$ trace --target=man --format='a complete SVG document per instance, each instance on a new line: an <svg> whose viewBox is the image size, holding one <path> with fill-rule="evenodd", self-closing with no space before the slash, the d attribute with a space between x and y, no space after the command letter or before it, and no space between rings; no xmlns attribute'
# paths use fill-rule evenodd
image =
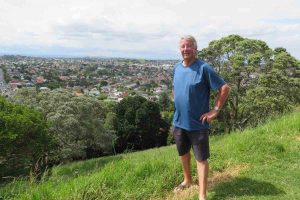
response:
<svg viewBox="0 0 300 200"><path fill-rule="evenodd" d="M183 60L174 66L173 79L173 90L175 109L173 121L174 131L173 133L179 155L181 159L183 170L184 179L182 183L174 189L175 191L179 191L189 187L192 183L192 179L190 167L190 162L191 158L190 151L191 147L192 147L197 164L197 171L199 182L199 200L206 200L207 180L209 167L207 159L209 158L209 123L216 118L220 110L224 104L228 96L229 91L229 87L219 75L214 71L210 65L196 58L197 52L197 42L193 36L188 35L181 37L179 44L181 53ZM210 90L218 90L214 108L210 110L209 105Z"/></svg>

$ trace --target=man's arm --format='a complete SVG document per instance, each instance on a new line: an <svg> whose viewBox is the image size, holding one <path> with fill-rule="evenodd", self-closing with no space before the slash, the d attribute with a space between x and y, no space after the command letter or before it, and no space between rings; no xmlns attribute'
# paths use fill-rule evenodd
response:
<svg viewBox="0 0 300 200"><path fill-rule="evenodd" d="M224 84L224 85L220 87L218 93L216 97L215 104L214 108L210 111L207 113L203 114L200 118L203 124L206 120L209 123L214 119L216 118L220 110L223 106L225 103L229 94L230 88L228 85L229 84Z"/></svg>

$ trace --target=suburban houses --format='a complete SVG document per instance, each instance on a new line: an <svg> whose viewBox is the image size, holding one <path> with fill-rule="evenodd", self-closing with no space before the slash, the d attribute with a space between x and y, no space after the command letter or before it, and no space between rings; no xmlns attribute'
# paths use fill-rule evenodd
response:
<svg viewBox="0 0 300 200"><path fill-rule="evenodd" d="M59 88L66 88L72 90L76 96L87 95L102 99L119 101L126 96L133 95L138 95L143 96L148 99L154 100L158 99L159 95L164 92L170 92L171 88L172 75L173 65L178 61L174 60L151 60L115 58L47 58L19 56L1 56L0 59L1 78L0 93L5 96L11 95L14 91L24 87L34 87L38 90L44 91Z"/></svg>

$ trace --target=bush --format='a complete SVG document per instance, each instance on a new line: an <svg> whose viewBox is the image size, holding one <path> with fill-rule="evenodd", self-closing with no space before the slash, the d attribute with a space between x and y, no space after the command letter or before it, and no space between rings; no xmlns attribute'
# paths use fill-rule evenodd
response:
<svg viewBox="0 0 300 200"><path fill-rule="evenodd" d="M54 148L52 139L48 132L48 127L46 121L42 118L42 114L27 107L11 103L0 96L0 144L1 148L0 155L0 181L3 181L3 177L10 176L28 175L30 172L37 176L41 175L43 171L47 166L47 156L51 149Z"/></svg>

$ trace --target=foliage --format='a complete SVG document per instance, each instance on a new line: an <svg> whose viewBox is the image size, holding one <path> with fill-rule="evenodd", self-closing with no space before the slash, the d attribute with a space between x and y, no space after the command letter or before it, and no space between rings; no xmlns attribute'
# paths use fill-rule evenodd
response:
<svg viewBox="0 0 300 200"><path fill-rule="evenodd" d="M13 99L17 102L27 104L42 112L45 118L50 124L49 130L55 139L58 145L58 151L51 157L54 161L61 162L77 159L83 159L103 155L111 151L112 147L112 142L114 138L114 134L109 130L105 129L104 126L107 110L103 104L98 100L94 98L85 96L76 97L69 90L60 89L44 92L36 92L35 90L23 89L17 92Z"/></svg>
<svg viewBox="0 0 300 200"><path fill-rule="evenodd" d="M170 126L171 125L173 120L173 116L174 112L172 111L163 111L162 113L161 111L163 122L164 120L164 123ZM168 136L167 137L167 145L175 144L175 142L173 134L173 130L168 128L167 131ZM172 104L173 106L173 101Z"/></svg>
<svg viewBox="0 0 300 200"><path fill-rule="evenodd" d="M30 172L38 176L40 175L47 165L47 156L52 147L53 149L52 139L49 133L46 121L43 119L42 114L27 107L11 103L0 96L0 149L1 147L0 156L0 180L6 176L15 176L27 174Z"/></svg>
<svg viewBox="0 0 300 200"><path fill-rule="evenodd" d="M162 119L161 119L159 106L157 103L146 100L144 97L138 96L132 97L127 97L122 100L117 106L116 111L116 133L118 137L115 147L117 152L121 152L127 149L137 150L149 148L157 146L159 144L165 144L167 135L166 130L160 132L160 128L162 125Z"/></svg>
<svg viewBox="0 0 300 200"><path fill-rule="evenodd" d="M231 35L226 37L216 40L210 42L208 47L203 49L199 53L199 57L210 63L215 69L229 84L231 88L231 92L227 104L220 114L219 118L221 122L215 122L213 132L230 132L237 129L243 129L250 125L256 125L270 115L283 112L291 109L293 105L298 105L300 101L299 98L300 86L299 75L300 63L283 48L270 49L265 42L258 40L244 38L238 35Z"/></svg>
<svg viewBox="0 0 300 200"><path fill-rule="evenodd" d="M164 92L160 94L159 97L158 101L159 105L161 111L171 111L175 110L173 108L173 102L172 102L170 97L168 93L166 92Z"/></svg>

